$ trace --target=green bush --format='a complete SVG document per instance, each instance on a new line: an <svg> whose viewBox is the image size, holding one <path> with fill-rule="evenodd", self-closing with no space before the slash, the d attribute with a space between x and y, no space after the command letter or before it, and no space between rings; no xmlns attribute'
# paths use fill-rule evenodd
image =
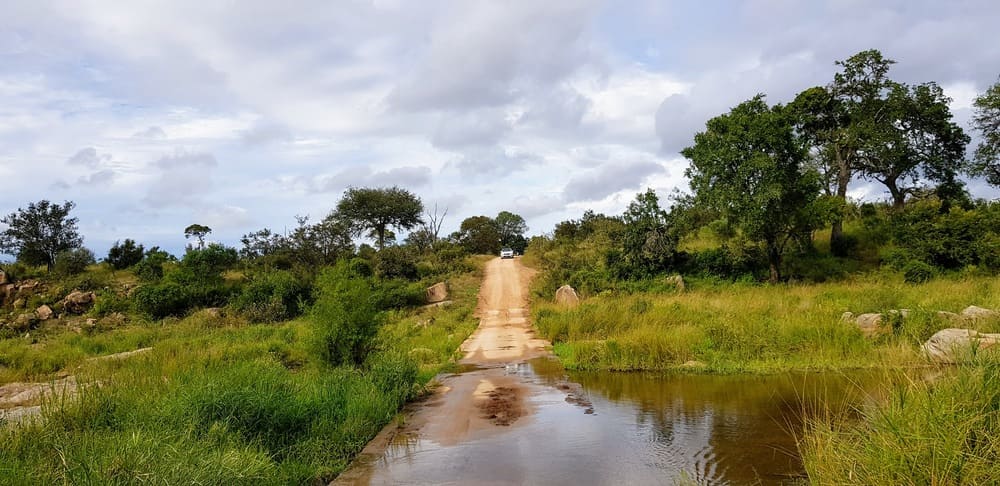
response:
<svg viewBox="0 0 1000 486"><path fill-rule="evenodd" d="M116 241L114 245L109 249L108 255L104 260L114 268L120 270L131 267L139 263L144 257L144 247L140 244L137 245L135 241L131 239L125 239L123 243Z"/></svg>
<svg viewBox="0 0 1000 486"><path fill-rule="evenodd" d="M379 310L399 309L426 304L426 289L421 283L410 283L404 280L396 279L391 280L381 280L377 281L373 289L372 300Z"/></svg>
<svg viewBox="0 0 1000 486"><path fill-rule="evenodd" d="M397 246L393 246L384 248L376 254L374 267L375 273L378 277L388 279L400 278L410 280L415 280L418 276L418 271L415 263L416 255L409 247Z"/></svg>
<svg viewBox="0 0 1000 486"><path fill-rule="evenodd" d="M906 264L903 268L904 280L909 283L923 283L929 281L934 277L935 272L935 268L921 261L915 260Z"/></svg>
<svg viewBox="0 0 1000 486"><path fill-rule="evenodd" d="M87 266L94 264L96 262L93 252L85 248L77 248L71 250L63 251L56 256L53 272L55 275L63 277L77 275L86 271Z"/></svg>
<svg viewBox="0 0 1000 486"><path fill-rule="evenodd" d="M147 251L143 259L136 265L134 270L137 277L144 282L154 282L160 280L164 275L164 264L177 260L173 256L157 247L154 247Z"/></svg>
<svg viewBox="0 0 1000 486"><path fill-rule="evenodd" d="M373 298L372 285L369 280L352 273L343 260L334 267L325 269L318 277L315 290L315 303L312 309L311 319L314 327L315 350L324 363L335 366L346 364L361 365L374 347L374 339L383 320L383 315L379 311Z"/></svg>
<svg viewBox="0 0 1000 486"><path fill-rule="evenodd" d="M290 271L274 271L255 276L250 282L244 285L242 289L232 300L230 304L233 308L247 317L253 322L275 322L292 318L300 313L302 305L307 303L310 292L310 288L298 280Z"/></svg>
<svg viewBox="0 0 1000 486"><path fill-rule="evenodd" d="M189 309L189 295L184 286L170 281L156 284L145 285L136 289L131 297L136 310L155 319L160 319L170 316L181 316Z"/></svg>

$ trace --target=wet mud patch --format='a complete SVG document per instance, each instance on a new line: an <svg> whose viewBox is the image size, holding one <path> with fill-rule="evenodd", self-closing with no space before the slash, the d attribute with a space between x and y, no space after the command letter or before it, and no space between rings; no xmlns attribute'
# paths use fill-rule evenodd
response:
<svg viewBox="0 0 1000 486"><path fill-rule="evenodd" d="M518 391L514 387L499 386L488 392L479 405L482 413L482 417L488 420L493 424L499 426L508 426L515 422L523 413Z"/></svg>

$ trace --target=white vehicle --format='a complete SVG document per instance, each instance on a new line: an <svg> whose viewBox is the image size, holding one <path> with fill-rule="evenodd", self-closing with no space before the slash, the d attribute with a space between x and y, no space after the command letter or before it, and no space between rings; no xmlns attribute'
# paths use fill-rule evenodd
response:
<svg viewBox="0 0 1000 486"><path fill-rule="evenodd" d="M500 253L500 257L503 259L512 258L514 258L514 252L512 249L508 248L503 248Z"/></svg>

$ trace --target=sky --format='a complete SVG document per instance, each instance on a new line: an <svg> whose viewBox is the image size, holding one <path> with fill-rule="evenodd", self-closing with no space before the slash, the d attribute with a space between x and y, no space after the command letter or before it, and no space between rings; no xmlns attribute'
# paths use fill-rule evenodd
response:
<svg viewBox="0 0 1000 486"><path fill-rule="evenodd" d="M687 187L681 151L710 118L761 92L773 103L790 101L801 90L832 81L836 61L873 47L897 62L890 75L899 82L938 82L951 98L956 121L968 129L972 100L1000 76L1000 43L993 42L1000 4L994 0L939 1L791 0L727 1L397 1L65 1L7 0L0 7L0 212L7 214L36 200L73 201L85 244L101 257L114 241L129 238L178 253L184 246L183 228L195 222L213 228L212 240L237 246L240 235L266 227L279 231L295 226L295 215L323 219L349 186L402 186L419 195L427 207L448 208L443 233L454 231L465 217L511 211L526 217L530 234L548 233L556 222L579 217L587 209L618 215L637 193L651 187L663 196ZM879 186L855 183L851 197L883 200L888 196ZM977 180L968 187L978 197L997 197L997 191Z"/></svg>

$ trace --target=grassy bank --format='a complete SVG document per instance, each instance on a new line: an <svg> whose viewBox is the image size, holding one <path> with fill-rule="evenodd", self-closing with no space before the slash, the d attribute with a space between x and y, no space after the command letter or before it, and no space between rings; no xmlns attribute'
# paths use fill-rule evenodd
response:
<svg viewBox="0 0 1000 486"><path fill-rule="evenodd" d="M1000 309L1000 279L988 277L942 278L918 285L904 283L900 276L889 273L876 273L840 282L803 285L715 284L697 281L690 284L687 292L640 292L629 294L604 293L586 299L576 308L568 309L549 302L533 302L534 321L541 335L554 343L555 352L568 367L578 369L638 370L692 370L712 372L774 372L788 370L819 370L925 364L917 347L938 330L956 324L936 314L940 310L956 312L971 304ZM910 316L894 326L893 333L870 341L854 325L840 321L843 312L868 313L910 308ZM1000 330L1000 321L994 319L961 324L981 331L994 332Z"/></svg>
<svg viewBox="0 0 1000 486"><path fill-rule="evenodd" d="M994 360L959 367L957 371L932 382L917 381L895 388L887 402L864 411L862 420L845 420L835 414L827 416L811 424L800 446L810 480L816 484L896 485L905 484L995 484L1000 475L1000 381L1000 364Z"/></svg>
<svg viewBox="0 0 1000 486"><path fill-rule="evenodd" d="M306 318L275 324L249 324L244 320L198 312L183 319L143 322L81 334L66 330L42 330L29 339L13 338L0 341L0 383L73 374L84 384L76 398L53 397L43 404L43 419L18 426L0 426L0 484L121 484L144 483L179 484L299 484L332 479L397 412L402 403L419 394L429 378L452 363L459 344L477 326L473 315L480 276L472 273L450 278L454 304L448 307L391 311L375 339L374 350L361 367L331 367L315 359L314 325ZM86 358L152 345L153 351L123 360L90 360Z"/></svg>

